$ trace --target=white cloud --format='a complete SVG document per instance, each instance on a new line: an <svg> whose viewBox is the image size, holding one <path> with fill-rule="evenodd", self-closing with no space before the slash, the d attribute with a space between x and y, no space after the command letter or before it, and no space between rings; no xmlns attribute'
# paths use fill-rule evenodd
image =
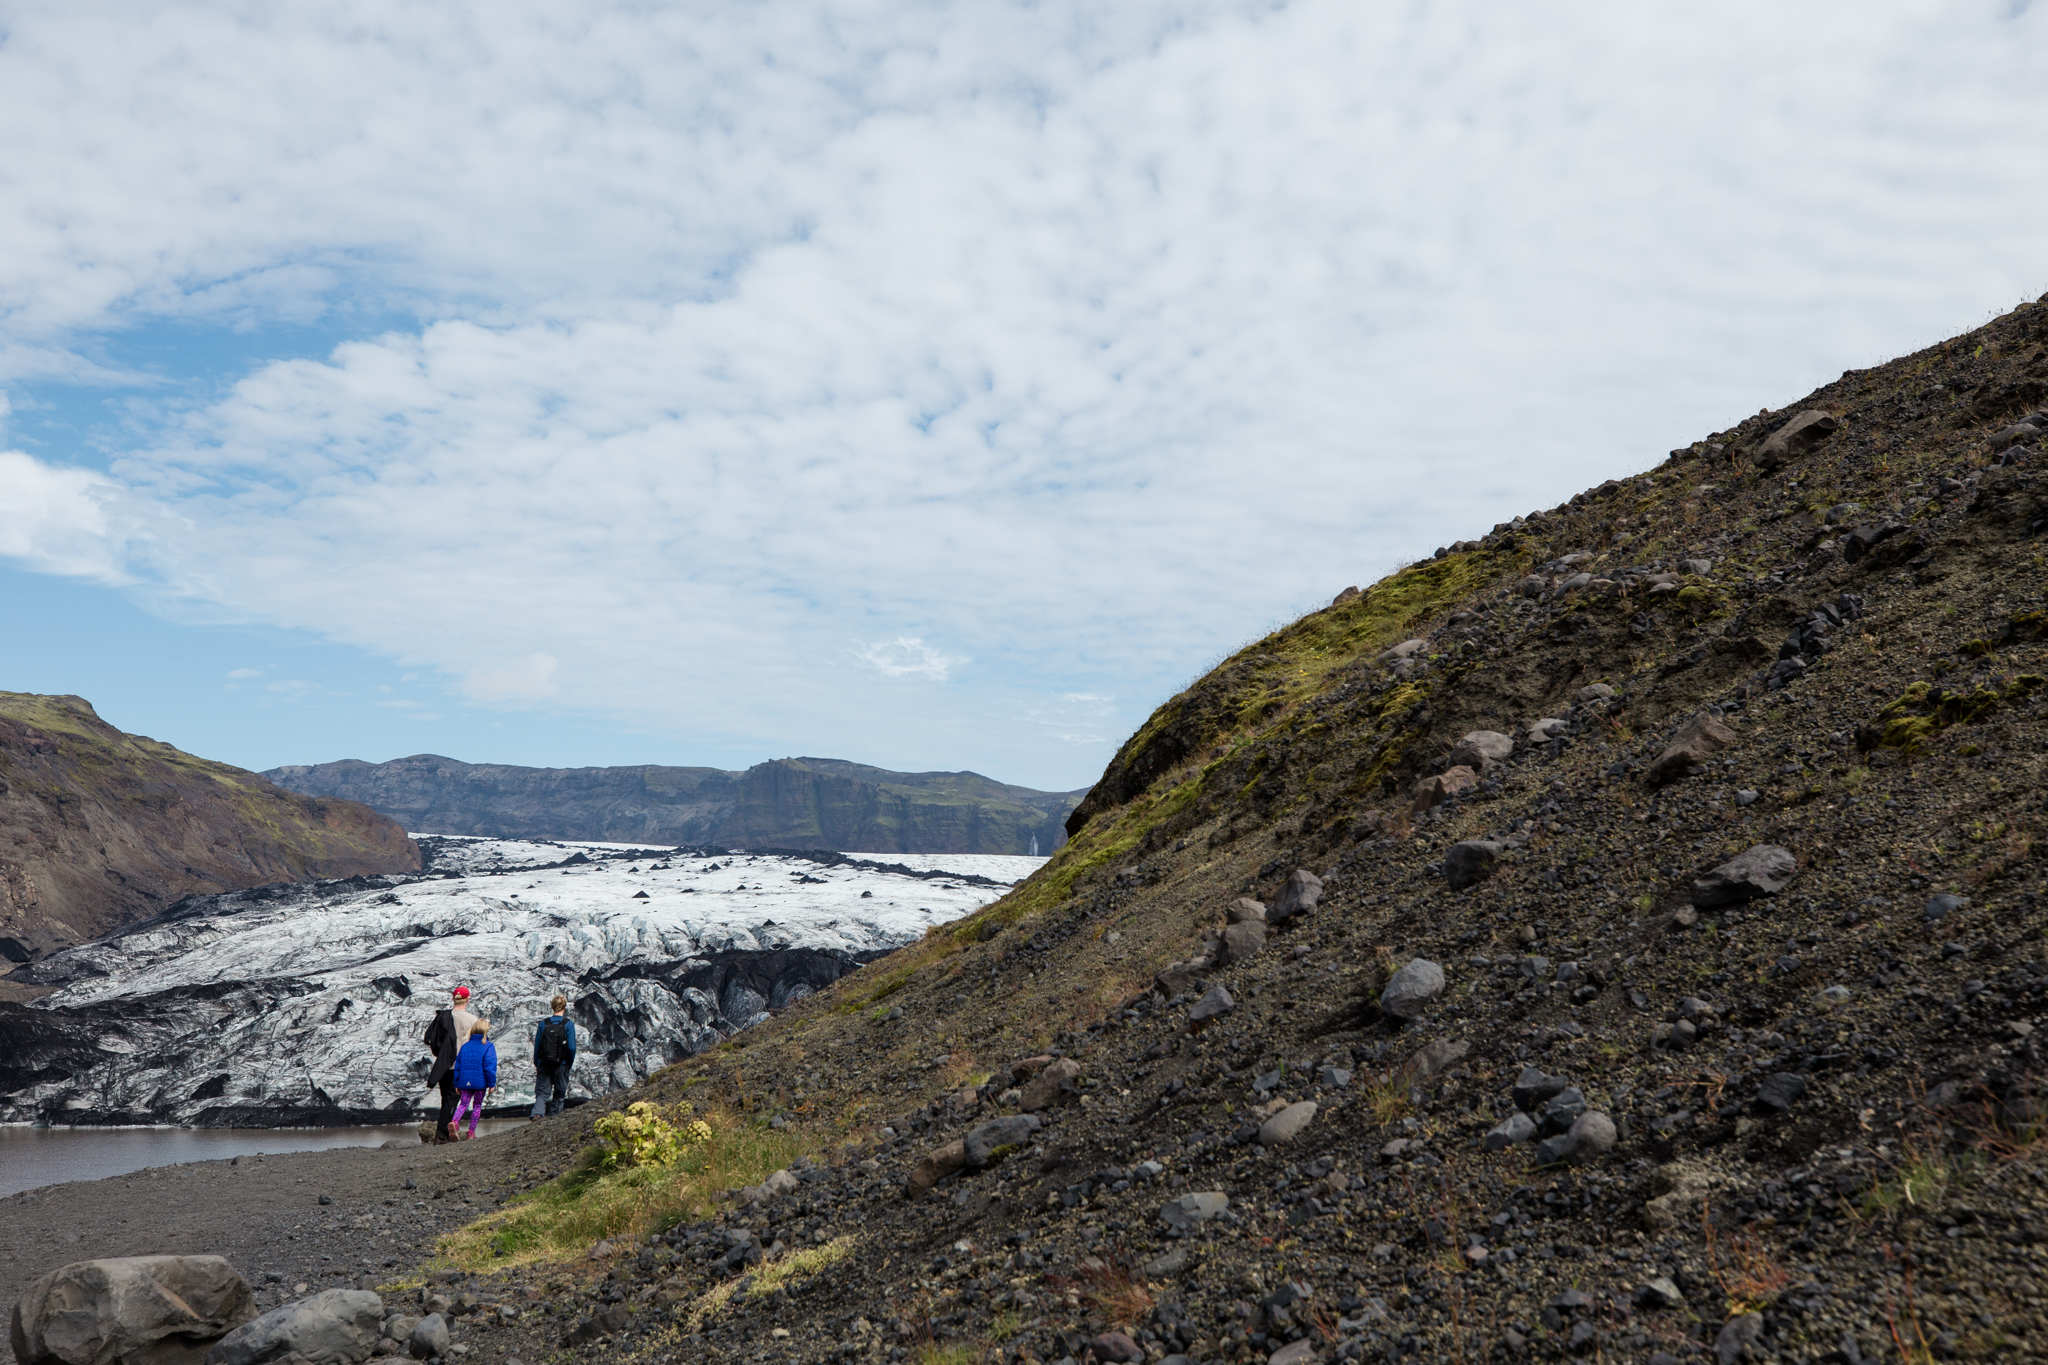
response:
<svg viewBox="0 0 2048 1365"><path fill-rule="evenodd" d="M226 676L233 679L249 679L261 676L262 670L251 668L236 668L228 672Z"/></svg>
<svg viewBox="0 0 2048 1365"><path fill-rule="evenodd" d="M1447 541L1558 498L1828 378L1941 336L2048 284L2038 242L2048 183L2030 170L2048 139L2042 8L1734 5L1698 10L1337 3L796 5L683 9L505 4L482 42L452 12L359 1L243 11L195 4L114 21L89 3L14 15L0 57L0 373L128 383L122 327L320 325L346 341L326 357L261 364L225 392L180 388L111 432L107 474L4 456L0 492L34 490L26 511L0 504L0 552L52 572L149 583L162 605L306 628L386 654L482 703L595 712L659 732L1071 785L1216 648Z"/></svg>
<svg viewBox="0 0 2048 1365"><path fill-rule="evenodd" d="M463 680L463 689L471 697L484 702L530 702L557 695L558 688L555 678L558 660L545 652L536 652L507 662L503 667L473 671Z"/></svg>
<svg viewBox="0 0 2048 1365"><path fill-rule="evenodd" d="M964 657L949 656L932 647L919 637L899 636L893 640L865 645L856 651L861 661L889 678L920 677L939 682L947 681L953 667L969 661Z"/></svg>

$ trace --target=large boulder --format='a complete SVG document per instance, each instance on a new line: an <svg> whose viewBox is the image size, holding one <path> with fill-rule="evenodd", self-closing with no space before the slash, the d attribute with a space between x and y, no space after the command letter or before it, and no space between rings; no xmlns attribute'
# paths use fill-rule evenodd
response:
<svg viewBox="0 0 2048 1365"><path fill-rule="evenodd" d="M1446 759L1447 766L1464 766L1482 773L1493 765L1510 757L1513 751L1513 741L1509 736L1495 731L1482 730L1466 733L1453 748Z"/></svg>
<svg viewBox="0 0 2048 1365"><path fill-rule="evenodd" d="M1822 410L1806 410L1794 416L1763 442L1756 457L1758 465L1766 471L1776 469L1790 459L1810 449L1838 429L1839 421L1834 415Z"/></svg>
<svg viewBox="0 0 2048 1365"><path fill-rule="evenodd" d="M1322 880L1307 869L1297 868L1290 876L1266 913L1266 922L1275 925L1282 923L1294 915L1309 912L1315 908L1323 888Z"/></svg>
<svg viewBox="0 0 2048 1365"><path fill-rule="evenodd" d="M18 1365L199 1365L214 1341L257 1316L250 1287L225 1259L215 1256L150 1256L83 1261L64 1266L37 1279L15 1306L10 1326L11 1345Z"/></svg>
<svg viewBox="0 0 2048 1365"><path fill-rule="evenodd" d="M384 1306L378 1294L364 1290L332 1289L277 1308L233 1330L211 1347L205 1365L260 1365L292 1354L318 1365L357 1365L371 1355L380 1336Z"/></svg>
<svg viewBox="0 0 2048 1365"><path fill-rule="evenodd" d="M1461 890L1480 883L1492 875L1504 847L1500 842L1481 840L1466 840L1453 844L1446 853L1444 867L1446 882L1451 890Z"/></svg>
<svg viewBox="0 0 2048 1365"><path fill-rule="evenodd" d="M967 1163L966 1142L956 1139L929 1152L913 1169L909 1178L909 1193L911 1198L918 1198L927 1193L946 1177L960 1171Z"/></svg>
<svg viewBox="0 0 2048 1365"><path fill-rule="evenodd" d="M1261 950L1265 943L1266 927L1264 921L1246 920L1231 924L1224 930L1223 941L1227 962L1238 963L1248 960Z"/></svg>
<svg viewBox="0 0 2048 1365"><path fill-rule="evenodd" d="M1651 766L1646 779L1655 787L1684 776L1694 766L1703 762L1711 755L1736 742L1739 737L1736 731L1710 713L1700 712L1687 721Z"/></svg>
<svg viewBox="0 0 2048 1365"><path fill-rule="evenodd" d="M1733 905L1774 894L1785 886L1799 870L1796 858L1790 851L1778 846L1755 845L1692 883L1691 903L1700 909L1712 909Z"/></svg>
<svg viewBox="0 0 2048 1365"><path fill-rule="evenodd" d="M1403 1019L1413 1019L1420 1016L1445 987L1445 977L1440 965L1418 958L1409 962L1393 975L1381 995L1380 1006L1385 1013Z"/></svg>

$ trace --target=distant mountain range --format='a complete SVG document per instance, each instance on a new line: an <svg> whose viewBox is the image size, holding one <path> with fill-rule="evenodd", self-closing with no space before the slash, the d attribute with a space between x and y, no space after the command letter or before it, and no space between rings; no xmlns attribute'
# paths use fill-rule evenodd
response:
<svg viewBox="0 0 2048 1365"><path fill-rule="evenodd" d="M182 898L285 882L415 871L420 852L399 825L360 804L288 791L253 773L187 754L170 744L114 729L82 697L0 692L0 971L164 911Z"/></svg>
<svg viewBox="0 0 2048 1365"><path fill-rule="evenodd" d="M1001 783L971 772L899 773L841 760L804 757L770 761L739 772L697 767L636 766L554 769L468 763L437 755L418 755L375 764L354 760L273 768L263 775L281 787L314 796L346 798L373 807L416 833L770 849L829 849L850 852L1048 854L1066 838L1063 823L1088 790L1052 793Z"/></svg>

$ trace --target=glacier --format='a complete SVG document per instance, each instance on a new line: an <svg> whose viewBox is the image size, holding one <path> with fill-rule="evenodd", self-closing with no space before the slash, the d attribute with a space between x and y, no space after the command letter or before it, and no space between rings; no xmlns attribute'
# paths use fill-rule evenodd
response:
<svg viewBox="0 0 2048 1365"><path fill-rule="evenodd" d="M887 855L663 849L610 844L420 836L424 872L285 885L190 899L151 919L19 969L8 979L55 990L28 1004L0 1004L0 1122L185 1125L206 1127L313 1126L406 1121L432 1106L423 1031L457 984L471 988L471 1008L490 1020L501 1063L496 1110L524 1109L532 1100L531 1034L557 991L569 997L580 1038L571 1097L594 1097L630 1086L657 1068L706 1048L945 923L993 901L1045 860L1003 855Z"/></svg>

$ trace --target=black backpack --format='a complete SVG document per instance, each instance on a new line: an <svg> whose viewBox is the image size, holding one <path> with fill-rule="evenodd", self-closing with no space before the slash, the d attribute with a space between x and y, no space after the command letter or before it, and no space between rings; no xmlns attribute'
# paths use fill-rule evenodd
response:
<svg viewBox="0 0 2048 1365"><path fill-rule="evenodd" d="M545 1020L536 1044L535 1054L536 1060L540 1065L552 1067L561 1065L567 1059L567 1019L557 1016Z"/></svg>

